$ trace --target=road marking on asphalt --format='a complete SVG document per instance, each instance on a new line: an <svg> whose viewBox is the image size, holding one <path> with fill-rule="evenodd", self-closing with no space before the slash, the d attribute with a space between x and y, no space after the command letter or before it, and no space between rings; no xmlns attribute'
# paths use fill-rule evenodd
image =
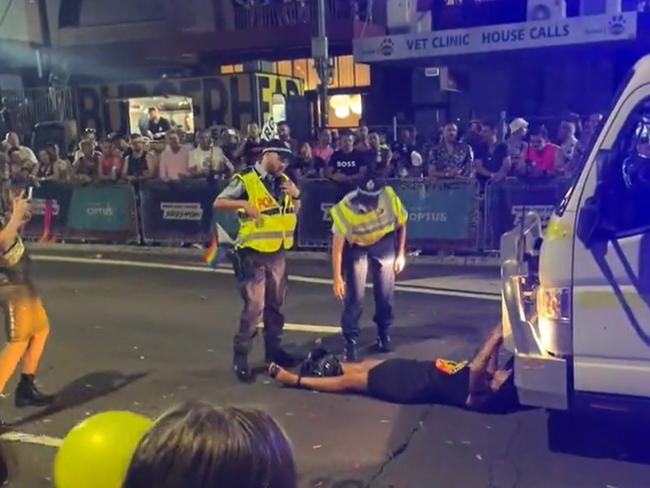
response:
<svg viewBox="0 0 650 488"><path fill-rule="evenodd" d="M57 256L36 254L31 257L37 261L64 262L80 264L86 264L140 268L198 272L233 275L232 269L226 268L211 269L206 266L194 266L142 261L74 257L66 256ZM478 292L441 288L410 286L397 284L394 289L399 292L439 296L455 297L491 301L501 301L500 294L494 293ZM296 275L291 274L289 277L292 282L327 285L331 287L331 280L324 278ZM366 284L366 288L371 288L372 284Z"/></svg>
<svg viewBox="0 0 650 488"><path fill-rule="evenodd" d="M305 324L293 323L285 323L283 329L285 331L301 332L321 334L329 334L336 335L341 334L342 331L340 326L324 325ZM263 329L264 325L262 323L257 326L258 329Z"/></svg>
<svg viewBox="0 0 650 488"><path fill-rule="evenodd" d="M57 438L44 435L36 435L20 432L10 431L0 435L0 441L15 442L31 444L56 448L60 447L63 441L62 439Z"/></svg>

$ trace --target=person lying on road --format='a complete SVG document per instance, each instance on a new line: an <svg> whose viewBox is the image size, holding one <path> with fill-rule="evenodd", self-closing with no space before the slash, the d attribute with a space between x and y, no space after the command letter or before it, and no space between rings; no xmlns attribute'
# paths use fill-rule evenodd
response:
<svg viewBox="0 0 650 488"><path fill-rule="evenodd" d="M341 374L337 376L325 377L300 376L273 363L269 366L269 375L282 385L298 387L324 392L358 392L386 401L405 404L422 403L440 403L460 406L475 409L489 409L502 408L515 399L514 375L510 364L505 369L498 369L498 353L503 340L501 323L494 329L472 361L455 362L442 359L423 361L408 359L368 360L358 363L341 363Z"/></svg>

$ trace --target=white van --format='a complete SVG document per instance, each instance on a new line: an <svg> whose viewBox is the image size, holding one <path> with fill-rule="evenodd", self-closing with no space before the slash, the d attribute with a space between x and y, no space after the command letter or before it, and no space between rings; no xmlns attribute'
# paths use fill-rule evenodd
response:
<svg viewBox="0 0 650 488"><path fill-rule="evenodd" d="M501 238L502 275L502 299L505 345L515 356L515 383L521 404L559 410L571 410L582 407L598 407L610 409L632 409L650 399L650 56L646 56L635 65L616 97L612 109L602 124L567 195L558 205L546 231L542 232L539 216L527 214L521 225Z"/></svg>

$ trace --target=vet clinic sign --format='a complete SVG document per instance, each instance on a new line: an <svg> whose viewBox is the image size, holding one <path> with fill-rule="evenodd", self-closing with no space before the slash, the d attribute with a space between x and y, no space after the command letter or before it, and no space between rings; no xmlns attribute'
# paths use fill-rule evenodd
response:
<svg viewBox="0 0 650 488"><path fill-rule="evenodd" d="M373 62L469 54L520 49L581 44L586 43L631 40L637 37L637 12L627 12L621 14L574 17L549 21L538 21L442 31L434 31L427 33L375 37L354 40L354 57L356 62Z"/></svg>

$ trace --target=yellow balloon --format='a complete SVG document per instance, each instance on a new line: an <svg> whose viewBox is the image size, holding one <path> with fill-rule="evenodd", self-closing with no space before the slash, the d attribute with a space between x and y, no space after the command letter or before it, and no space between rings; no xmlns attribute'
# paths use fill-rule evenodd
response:
<svg viewBox="0 0 650 488"><path fill-rule="evenodd" d="M151 420L141 415L124 411L110 411L90 417L73 428L64 439L56 455L54 463L54 481L56 488L121 488L130 461L137 444L152 424Z"/></svg>

